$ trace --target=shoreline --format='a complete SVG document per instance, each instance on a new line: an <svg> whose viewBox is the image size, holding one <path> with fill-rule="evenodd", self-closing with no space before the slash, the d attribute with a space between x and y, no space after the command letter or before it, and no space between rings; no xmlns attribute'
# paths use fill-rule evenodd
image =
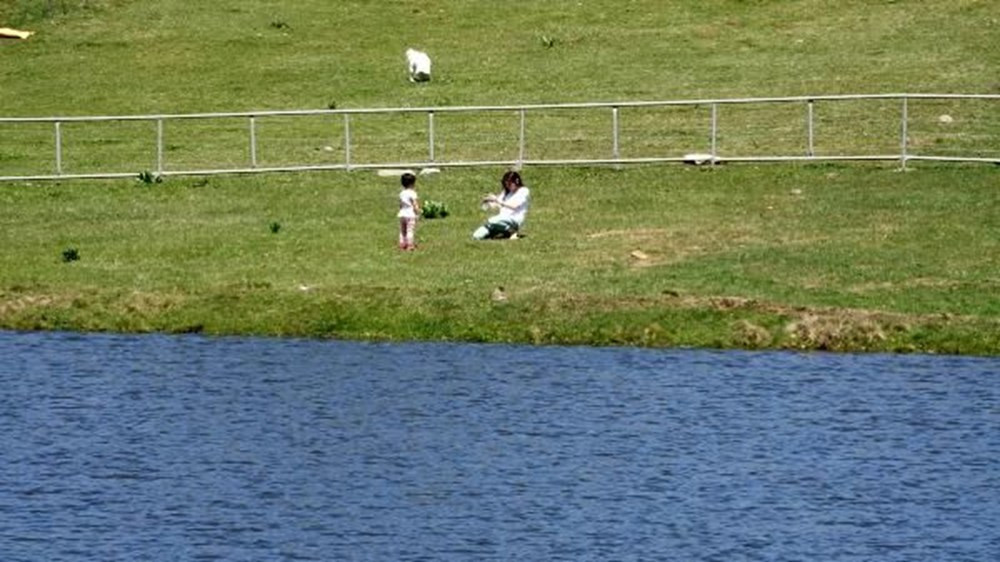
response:
<svg viewBox="0 0 1000 562"><path fill-rule="evenodd" d="M84 297L0 292L0 329L19 331L61 331L79 333L158 334L199 334L210 336L327 339L381 342L437 342L614 347L722 349L766 351L815 351L853 353L934 354L993 357L1000 355L1000 320L947 314L913 315L879 311L784 306L736 297L697 298L667 295L656 298L613 302L595 298L549 299L518 299L474 307L454 305L449 313L437 315L421 312L399 315L399 308L385 302L369 301L344 305L351 298L342 294L290 295L277 299L264 291L203 297L145 293L112 296L98 291Z"/></svg>

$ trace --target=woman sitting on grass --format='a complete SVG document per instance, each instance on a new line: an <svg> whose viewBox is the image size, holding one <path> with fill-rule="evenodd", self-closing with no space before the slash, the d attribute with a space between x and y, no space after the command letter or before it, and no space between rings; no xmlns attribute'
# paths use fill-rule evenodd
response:
<svg viewBox="0 0 1000 562"><path fill-rule="evenodd" d="M507 171L501 181L503 191L498 195L490 194L484 197L482 201L484 207L499 208L499 212L490 218L472 234L473 238L478 240L491 239L503 239L507 238L516 239L520 230L524 223L530 203L530 189L524 185L520 176L516 171Z"/></svg>

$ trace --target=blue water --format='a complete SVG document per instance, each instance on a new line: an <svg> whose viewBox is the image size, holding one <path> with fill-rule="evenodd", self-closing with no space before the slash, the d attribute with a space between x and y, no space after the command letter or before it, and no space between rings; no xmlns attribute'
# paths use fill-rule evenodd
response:
<svg viewBox="0 0 1000 562"><path fill-rule="evenodd" d="M624 560L986 561L1000 559L1000 361L989 358L645 350L433 344L380 344L298 340L0 332L0 559L6 561L221 560Z"/></svg>

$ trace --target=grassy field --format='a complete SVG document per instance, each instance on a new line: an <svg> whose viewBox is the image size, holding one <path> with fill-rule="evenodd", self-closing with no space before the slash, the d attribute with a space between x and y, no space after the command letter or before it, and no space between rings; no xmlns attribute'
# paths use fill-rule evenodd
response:
<svg viewBox="0 0 1000 562"><path fill-rule="evenodd" d="M395 250L394 180L363 171L172 179L151 185L131 180L0 183L0 325L7 328L228 333L330 337L679 346L1000 353L1000 218L996 167L921 163L902 173L893 164L729 165L710 170L672 165L607 168L528 168L523 172L535 195L526 239L503 243L473 243L468 236L479 222L478 195L495 188L502 169L446 170L417 184L423 198L447 202L452 216L420 224L418 253ZM3 116L84 115L319 108L391 107L896 92L999 93L1000 23L989 2L717 2L509 2L499 11L482 2L234 2L36 1L0 1L0 24L38 32L31 40L0 43ZM435 59L435 81L417 88L406 82L401 52L410 45L426 48ZM0 172L28 167L30 134L45 142L45 132L0 136ZM984 132L933 131L937 115L955 108L925 108L928 145L980 146ZM197 132L172 154L224 155ZM759 131L776 128L774 115L744 117ZM131 145L99 142L95 151L129 153ZM844 144L869 142L864 128L842 135ZM555 127L580 126L579 142L587 143L587 119ZM502 286L507 300L490 298Z"/></svg>
<svg viewBox="0 0 1000 562"><path fill-rule="evenodd" d="M333 101L340 107L376 107L631 100L901 92L1000 93L1000 18L992 2L977 0L848 0L832 4L818 0L760 1L591 0L511 1L499 6L473 0L375 2L308 0L289 2L250 0L209 2L109 0L5 0L0 3L0 20L38 32L30 41L3 44L4 113L12 115L74 115L326 108ZM428 88L405 88L403 50L408 46L424 47L434 58L436 79Z"/></svg>

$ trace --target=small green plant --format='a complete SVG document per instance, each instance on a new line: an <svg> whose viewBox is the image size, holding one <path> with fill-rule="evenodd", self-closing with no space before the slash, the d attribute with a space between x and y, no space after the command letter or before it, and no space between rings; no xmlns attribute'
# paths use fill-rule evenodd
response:
<svg viewBox="0 0 1000 562"><path fill-rule="evenodd" d="M78 250L75 248L71 247L63 250L62 253L62 258L63 262L67 263L79 260L80 258Z"/></svg>
<svg viewBox="0 0 1000 562"><path fill-rule="evenodd" d="M270 23L270 26L275 29L282 30L289 30L290 26L287 22L280 20L275 20Z"/></svg>
<svg viewBox="0 0 1000 562"><path fill-rule="evenodd" d="M147 170L139 173L137 179L144 184L149 185L155 183L162 183L163 180L160 174L151 172Z"/></svg>
<svg viewBox="0 0 1000 562"><path fill-rule="evenodd" d="M281 229L281 224L278 222L274 221L269 224L269 228L272 234L277 234Z"/></svg>
<svg viewBox="0 0 1000 562"><path fill-rule="evenodd" d="M431 200L425 202L422 208L422 217L426 219L443 218L447 217L450 214L445 203Z"/></svg>

